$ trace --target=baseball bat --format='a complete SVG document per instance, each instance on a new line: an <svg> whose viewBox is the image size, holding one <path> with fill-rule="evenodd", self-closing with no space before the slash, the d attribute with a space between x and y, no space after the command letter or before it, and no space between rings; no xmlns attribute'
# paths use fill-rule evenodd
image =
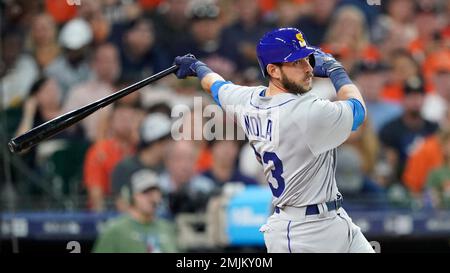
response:
<svg viewBox="0 0 450 273"><path fill-rule="evenodd" d="M53 136L68 127L74 124L102 108L143 87L164 77L178 70L178 65L174 65L151 76L122 89L106 97L80 108L59 116L36 127L30 130L25 133L10 140L8 144L9 150L13 153L18 153L34 146L44 140Z"/></svg>

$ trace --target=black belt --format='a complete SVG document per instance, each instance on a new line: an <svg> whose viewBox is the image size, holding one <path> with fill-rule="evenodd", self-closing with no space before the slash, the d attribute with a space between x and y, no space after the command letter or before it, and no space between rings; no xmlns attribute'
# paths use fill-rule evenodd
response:
<svg viewBox="0 0 450 273"><path fill-rule="evenodd" d="M325 203L327 207L328 211L337 210L341 207L342 207L343 202L343 198L341 197L339 198ZM317 204L313 204L315 205L308 205L306 208L306 215L315 215L320 214L319 208ZM278 213L280 212L280 208L279 207L275 207L275 212Z"/></svg>

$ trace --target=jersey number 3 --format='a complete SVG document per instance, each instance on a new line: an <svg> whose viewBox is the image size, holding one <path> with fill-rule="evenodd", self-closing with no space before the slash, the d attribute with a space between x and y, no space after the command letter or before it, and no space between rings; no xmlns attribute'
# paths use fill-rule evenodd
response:
<svg viewBox="0 0 450 273"><path fill-rule="evenodd" d="M282 176L283 170L283 166L281 161L277 155L275 153L271 152L265 152L263 155L262 159L264 164L268 164L269 162L273 162L273 166L271 170L271 178L269 178L269 185L271 189L272 193L275 197L280 197L283 192L285 188L285 182L283 177ZM273 182L271 179L275 179L277 183L277 187L274 187Z"/></svg>

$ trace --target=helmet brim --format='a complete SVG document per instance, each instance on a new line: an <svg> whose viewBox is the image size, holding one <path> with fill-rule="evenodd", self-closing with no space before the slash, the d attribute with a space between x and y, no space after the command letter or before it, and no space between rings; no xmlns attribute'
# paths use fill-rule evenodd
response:
<svg viewBox="0 0 450 273"><path fill-rule="evenodd" d="M307 57L312 54L317 50L315 47L308 46L304 48L303 48L300 50L293 52L286 57L284 58L284 62L293 62Z"/></svg>
<svg viewBox="0 0 450 273"><path fill-rule="evenodd" d="M266 68L268 64L293 62L298 60L301 59L306 58L318 50L318 48L311 46L307 46L302 48L298 50L296 50L290 53L290 54L283 58L278 59L274 58L269 62L264 62L264 57L258 54L258 60L262 73L264 77L267 77L268 75Z"/></svg>

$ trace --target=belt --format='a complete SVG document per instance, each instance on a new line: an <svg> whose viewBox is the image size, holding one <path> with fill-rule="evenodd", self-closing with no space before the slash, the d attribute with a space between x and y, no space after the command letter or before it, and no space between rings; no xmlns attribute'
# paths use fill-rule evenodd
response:
<svg viewBox="0 0 450 273"><path fill-rule="evenodd" d="M324 203L327 207L328 211L337 210L341 207L342 207L343 202L343 198L342 197L338 197L340 198ZM313 204L315 205L310 205L306 206L306 210L305 215L315 215L320 214L319 208L317 204ZM275 213L279 214L280 213L280 209L279 207L275 207Z"/></svg>

